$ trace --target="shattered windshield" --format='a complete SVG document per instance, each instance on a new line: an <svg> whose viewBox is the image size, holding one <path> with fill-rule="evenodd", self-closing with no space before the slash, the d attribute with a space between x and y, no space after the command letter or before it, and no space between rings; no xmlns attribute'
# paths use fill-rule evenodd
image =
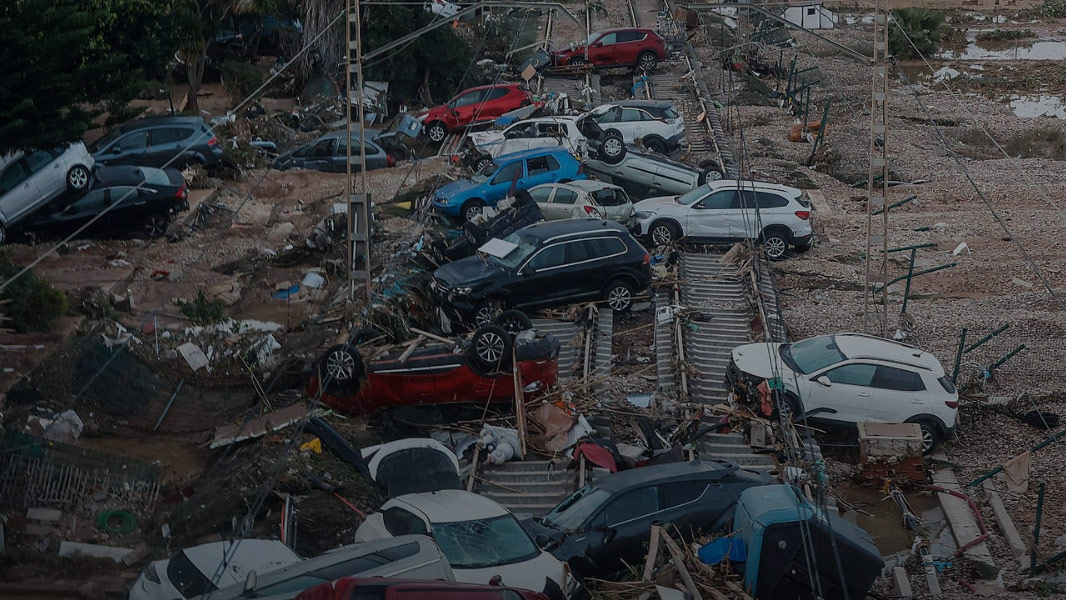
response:
<svg viewBox="0 0 1066 600"><path fill-rule="evenodd" d="M588 486L575 492L552 510L543 518L547 523L564 530L573 530L578 528L612 496L609 492Z"/></svg>
<svg viewBox="0 0 1066 600"><path fill-rule="evenodd" d="M710 192L710 187L705 184L687 192L677 197L677 201L679 204L687 206L692 204L702 198Z"/></svg>
<svg viewBox="0 0 1066 600"><path fill-rule="evenodd" d="M507 514L495 518L447 523L433 524L431 534L454 569L473 569L514 563L534 558L539 554L539 550L519 524L513 515Z"/></svg>
<svg viewBox="0 0 1066 600"><path fill-rule="evenodd" d="M806 374L813 372L847 359L837 346L833 337L829 336L812 338L794 343L783 345L780 350L782 359L792 368Z"/></svg>
<svg viewBox="0 0 1066 600"><path fill-rule="evenodd" d="M504 241L509 242L518 246L502 258L488 255L484 253L480 253L488 262L508 269L512 269L516 268L537 249L537 240L531 237L523 236L516 232L503 238Z"/></svg>
<svg viewBox="0 0 1066 600"><path fill-rule="evenodd" d="M470 177L470 181L480 184L486 182L496 171L500 167L494 162L490 162L483 167L479 172Z"/></svg>

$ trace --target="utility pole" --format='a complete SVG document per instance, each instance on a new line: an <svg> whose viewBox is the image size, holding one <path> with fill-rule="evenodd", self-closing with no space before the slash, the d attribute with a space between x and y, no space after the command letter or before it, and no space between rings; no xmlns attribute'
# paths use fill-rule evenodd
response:
<svg viewBox="0 0 1066 600"><path fill-rule="evenodd" d="M347 99L346 114L348 144L346 170L347 220L349 300L354 300L357 282L362 278L366 291L368 309L372 299L370 273L370 225L372 217L371 200L367 189L365 147L365 116L362 60L360 0L346 0L346 42L348 46L346 72ZM356 73L355 92L357 104L358 138L353 140L352 113L352 72ZM353 193L353 146L358 153L360 190L358 194ZM357 268L361 259L362 269Z"/></svg>
<svg viewBox="0 0 1066 600"><path fill-rule="evenodd" d="M888 216L887 201L889 190L887 151L887 101L888 79L887 75L888 33L887 12L882 10L882 4L880 0L875 5L871 99L870 111L871 117L866 242L864 293L864 332L887 337L888 332L887 311L888 287Z"/></svg>

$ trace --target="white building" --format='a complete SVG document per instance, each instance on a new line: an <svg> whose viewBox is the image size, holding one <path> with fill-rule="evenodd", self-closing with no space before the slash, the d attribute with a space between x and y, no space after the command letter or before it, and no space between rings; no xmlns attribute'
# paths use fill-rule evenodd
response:
<svg viewBox="0 0 1066 600"><path fill-rule="evenodd" d="M819 3L811 3L809 4L802 4L792 5L786 8L784 17L787 21L808 29L831 29L835 27L838 18L836 14L824 7Z"/></svg>

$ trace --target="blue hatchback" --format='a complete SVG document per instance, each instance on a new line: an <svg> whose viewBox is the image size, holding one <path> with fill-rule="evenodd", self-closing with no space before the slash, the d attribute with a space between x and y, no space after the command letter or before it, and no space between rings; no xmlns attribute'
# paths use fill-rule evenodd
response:
<svg viewBox="0 0 1066 600"><path fill-rule="evenodd" d="M433 207L438 212L465 222L481 212L485 206L494 206L512 190L524 190L541 184L586 179L581 163L564 148L541 148L512 153L496 157L493 162L468 179L453 182L437 190L433 198Z"/></svg>

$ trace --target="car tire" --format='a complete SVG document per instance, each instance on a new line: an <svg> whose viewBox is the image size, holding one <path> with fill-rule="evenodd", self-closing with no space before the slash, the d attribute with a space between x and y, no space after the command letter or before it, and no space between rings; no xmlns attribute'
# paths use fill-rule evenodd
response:
<svg viewBox="0 0 1066 600"><path fill-rule="evenodd" d="M473 322L473 327L479 327L494 324L498 316L502 314L501 309L498 303L491 301L485 301L474 311Z"/></svg>
<svg viewBox="0 0 1066 600"><path fill-rule="evenodd" d="M657 66L659 60L656 54L650 51L645 51L638 56L637 63L638 68L648 72L654 71Z"/></svg>
<svg viewBox="0 0 1066 600"><path fill-rule="evenodd" d="M569 66L583 66L588 64L588 62L585 58L581 57L571 58L568 62Z"/></svg>
<svg viewBox="0 0 1066 600"><path fill-rule="evenodd" d="M634 300L634 287L629 281L621 279L615 279L608 283L604 290L604 300L611 309L619 313L627 313L632 307Z"/></svg>
<svg viewBox="0 0 1066 600"><path fill-rule="evenodd" d="M460 211L460 215L462 222L468 222L477 215L481 214L485 206L485 203L479 199L471 199L463 204Z"/></svg>
<svg viewBox="0 0 1066 600"><path fill-rule="evenodd" d="M932 452L943 439L943 435L938 424L928 418L919 418L912 420L908 420L909 423L915 423L919 425L921 431L922 441L922 449L923 455L927 455Z"/></svg>
<svg viewBox="0 0 1066 600"><path fill-rule="evenodd" d="M141 231L147 238L157 238L162 236L166 233L170 220L167 216L159 213L153 213L146 216L142 221Z"/></svg>
<svg viewBox="0 0 1066 600"><path fill-rule="evenodd" d="M607 164L612 165L620 163L625 157L627 150L622 134L616 130L609 130L604 133L601 141L599 153L602 161Z"/></svg>
<svg viewBox="0 0 1066 600"><path fill-rule="evenodd" d="M87 167L80 165L75 165L69 169L66 175L66 186L69 191L81 191L87 189L90 178L90 173Z"/></svg>
<svg viewBox="0 0 1066 600"><path fill-rule="evenodd" d="M504 328L494 325L485 325L476 331L471 339L468 351L471 362L478 370L484 373L492 373L504 370L510 366L512 357L513 343L511 337Z"/></svg>
<svg viewBox="0 0 1066 600"><path fill-rule="evenodd" d="M709 159L699 163L700 173L698 180L698 185L704 185L710 181L717 181L725 178L725 172L718 163L713 160Z"/></svg>
<svg viewBox="0 0 1066 600"><path fill-rule="evenodd" d="M653 246L668 246L676 243L682 238L682 233L679 225L675 222L667 220L661 220L653 223L649 229L648 235Z"/></svg>
<svg viewBox="0 0 1066 600"><path fill-rule="evenodd" d="M761 241L763 245L763 251L766 257L772 261L783 260L787 255L789 246L787 233L783 230L779 228L771 228L763 231L761 237Z"/></svg>
<svg viewBox="0 0 1066 600"><path fill-rule="evenodd" d="M522 332L531 329L533 326L532 320L522 311L512 309L504 311L494 319L494 324L508 332L512 339Z"/></svg>
<svg viewBox="0 0 1066 600"><path fill-rule="evenodd" d="M479 173L488 165L492 165L493 159L489 154L484 154L479 156L476 162L476 168L475 172Z"/></svg>
<svg viewBox="0 0 1066 600"><path fill-rule="evenodd" d="M784 393L781 398L781 406L775 406L773 410L773 416L775 420L779 420L783 417L785 421L792 422L802 414L802 408L798 399L792 393ZM780 410L784 407L784 411Z"/></svg>
<svg viewBox="0 0 1066 600"><path fill-rule="evenodd" d="M663 155L668 155L667 145L665 141L658 137L654 137L649 139L645 139L643 141L645 148L652 152Z"/></svg>
<svg viewBox="0 0 1066 600"><path fill-rule="evenodd" d="M6 242L7 238L6 228L3 223L0 223L0 245L2 245Z"/></svg>
<svg viewBox="0 0 1066 600"><path fill-rule="evenodd" d="M318 370L320 389L330 392L341 392L351 394L357 393L361 386L361 382L366 373L366 367L361 355L354 346L347 344L340 344L329 349L319 361Z"/></svg>
<svg viewBox="0 0 1066 600"><path fill-rule="evenodd" d="M439 121L435 121L426 126L426 131L427 135L431 141L438 144L442 143L447 135L447 129L443 122Z"/></svg>

